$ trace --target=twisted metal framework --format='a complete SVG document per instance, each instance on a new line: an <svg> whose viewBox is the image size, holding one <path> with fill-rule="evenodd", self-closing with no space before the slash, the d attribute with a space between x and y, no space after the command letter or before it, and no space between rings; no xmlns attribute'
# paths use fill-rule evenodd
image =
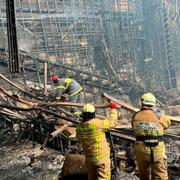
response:
<svg viewBox="0 0 180 180"><path fill-rule="evenodd" d="M166 91L171 91L179 89L179 71L180 67L179 54L179 49L180 45L178 40L179 40L180 35L178 18L180 3L178 0L159 0L161 1L153 0L148 1L143 0L143 10L145 21L146 32L148 44L147 47L148 50L146 62L146 81L150 82L149 84L151 87L154 86L154 89L158 89L162 88Z"/></svg>
<svg viewBox="0 0 180 180"><path fill-rule="evenodd" d="M142 0L52 0L15 0L16 8L16 16L17 24L19 49L27 53L35 58L45 59L49 61L68 65L72 65L78 69L83 69L91 71L93 73L98 73L102 75L119 78L121 80L130 80L135 81L141 84L145 84L146 88L155 89L164 89L165 91L176 90L179 86L178 82L179 67L179 63L178 59L179 55L178 51L179 43L179 31L178 27L179 5L177 0L172 1ZM5 0L1 0L0 5L0 47L7 49L6 26L6 7Z"/></svg>
<svg viewBox="0 0 180 180"><path fill-rule="evenodd" d="M113 75L119 76L122 78L128 79L130 74L130 79L134 79L141 74L137 73L144 58L143 47L145 36L143 30L143 22L141 6L141 0L91 0L65 0L61 1L55 0L52 1L48 0L16 0L16 12L19 49L25 51L38 58L47 59L50 61L66 64L72 64L77 66L77 68L88 68L93 72L95 68L98 68L102 74L107 74L108 68ZM1 0L1 29L1 33L4 33L4 26L6 26L5 7L5 2Z"/></svg>

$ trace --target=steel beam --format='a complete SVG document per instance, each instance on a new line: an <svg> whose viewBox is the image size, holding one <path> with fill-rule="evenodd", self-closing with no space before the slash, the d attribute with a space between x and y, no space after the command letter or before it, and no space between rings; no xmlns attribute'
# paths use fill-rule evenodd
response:
<svg viewBox="0 0 180 180"><path fill-rule="evenodd" d="M9 61L9 69L11 73L18 73L20 69L19 70L20 63L19 63L18 46L17 39L16 24L15 7L14 0L6 0L6 7L7 25L7 29L8 43Z"/></svg>

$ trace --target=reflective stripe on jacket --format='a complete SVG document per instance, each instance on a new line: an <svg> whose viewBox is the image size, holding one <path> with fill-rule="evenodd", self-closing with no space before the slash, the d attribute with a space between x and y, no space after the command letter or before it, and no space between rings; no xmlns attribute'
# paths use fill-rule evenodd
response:
<svg viewBox="0 0 180 180"><path fill-rule="evenodd" d="M110 153L110 148L108 143L106 139L105 131L111 127L115 126L117 119L117 111L116 109L112 109L110 115L110 117L104 120L101 120L97 118L90 119L90 120L85 122L81 122L79 126L77 128L77 136L81 143L84 150L84 154L85 154L87 160L92 161L100 161L109 157Z"/></svg>
<svg viewBox="0 0 180 180"><path fill-rule="evenodd" d="M60 99L60 98L63 93L67 93L69 96L73 96L80 92L82 89L82 88L79 83L74 80L75 79L67 78L62 78L58 80L57 84L55 84L55 88L57 89L56 95L56 99Z"/></svg>
<svg viewBox="0 0 180 180"><path fill-rule="evenodd" d="M149 136L154 137L163 136L164 132L164 129L168 128L170 125L170 120L165 115L161 115L158 117L154 111L149 107L143 107L143 109L134 115L133 119L132 120L132 125L134 132L136 136ZM151 154L151 152L150 147L145 146L143 141L138 141L135 143L135 147L137 151L138 150L146 154ZM159 142L159 144L153 148L154 155L164 155L165 151L165 149L164 142Z"/></svg>

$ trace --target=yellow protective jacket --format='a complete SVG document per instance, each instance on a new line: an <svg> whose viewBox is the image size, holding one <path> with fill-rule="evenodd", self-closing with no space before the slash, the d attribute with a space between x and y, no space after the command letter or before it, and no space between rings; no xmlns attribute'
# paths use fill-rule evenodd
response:
<svg viewBox="0 0 180 180"><path fill-rule="evenodd" d="M56 100L59 100L61 98L62 94L67 93L70 97L74 96L82 91L82 87L81 86L78 82L71 78L60 78L55 85L56 90L57 88L56 93Z"/></svg>
<svg viewBox="0 0 180 180"><path fill-rule="evenodd" d="M110 148L108 143L106 139L105 131L109 129L110 127L114 127L116 125L117 119L117 110L115 109L111 109L110 116L109 118L103 120L96 118L94 118L84 122L81 122L78 126L76 132L77 130L77 137L79 140L84 150L84 155L85 153L86 160L93 161L100 161L109 158L110 154Z"/></svg>
<svg viewBox="0 0 180 180"><path fill-rule="evenodd" d="M154 137L163 136L164 132L164 129L168 128L170 125L170 120L164 115L159 115L155 112L149 107L143 106L141 110L137 113L134 116L132 120L132 125L134 132L136 136L147 136ZM135 149L143 153L147 154L151 154L151 152L150 147L145 146L144 142L142 141L136 141L135 145ZM157 146L156 145L153 149L153 152L155 156L164 156L165 154L165 147L164 142L160 141Z"/></svg>

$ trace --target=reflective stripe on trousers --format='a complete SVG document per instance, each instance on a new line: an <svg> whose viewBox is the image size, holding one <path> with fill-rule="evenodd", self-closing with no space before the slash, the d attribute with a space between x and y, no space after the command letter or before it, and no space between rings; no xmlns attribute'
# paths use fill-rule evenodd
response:
<svg viewBox="0 0 180 180"><path fill-rule="evenodd" d="M85 163L87 168L88 176L88 180L110 180L111 176L110 161L110 159L108 158L104 159L106 160L95 162L89 161L86 159Z"/></svg>

